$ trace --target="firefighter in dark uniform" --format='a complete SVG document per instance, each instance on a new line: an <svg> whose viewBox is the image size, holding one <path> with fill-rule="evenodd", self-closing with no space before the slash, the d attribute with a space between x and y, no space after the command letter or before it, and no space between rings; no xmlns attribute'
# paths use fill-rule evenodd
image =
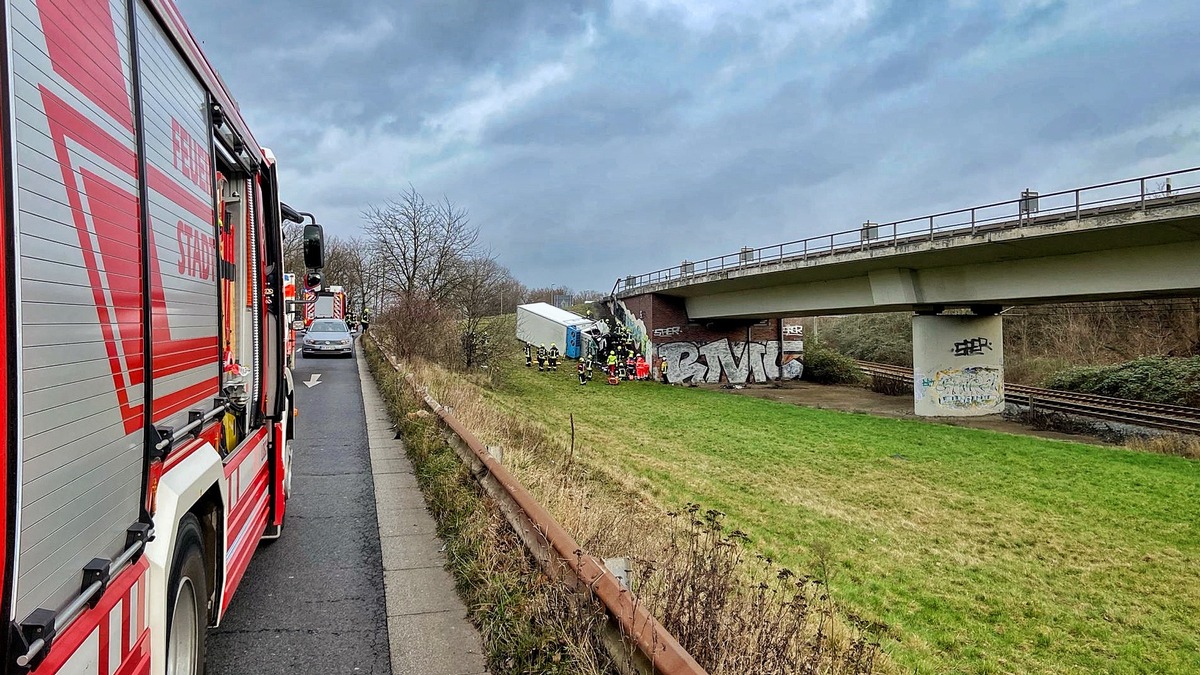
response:
<svg viewBox="0 0 1200 675"><path fill-rule="evenodd" d="M552 343L549 352L549 370L553 371L557 371L558 360L560 354L556 344Z"/></svg>
<svg viewBox="0 0 1200 675"><path fill-rule="evenodd" d="M577 372L580 385L585 385L590 378L589 372L585 362L581 360L577 365Z"/></svg>
<svg viewBox="0 0 1200 675"><path fill-rule="evenodd" d="M545 366L547 353L544 343L538 346L536 353L539 373L545 370Z"/></svg>
<svg viewBox="0 0 1200 675"><path fill-rule="evenodd" d="M527 368L532 368L533 348L531 343L525 343L524 352L526 360L526 364Z"/></svg>

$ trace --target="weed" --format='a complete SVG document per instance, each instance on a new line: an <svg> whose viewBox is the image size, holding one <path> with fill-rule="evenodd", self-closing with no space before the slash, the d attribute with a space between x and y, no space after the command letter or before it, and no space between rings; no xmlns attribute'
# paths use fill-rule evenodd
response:
<svg viewBox="0 0 1200 675"><path fill-rule="evenodd" d="M901 396L913 394L913 387L911 379L879 374L872 374L869 378L869 388L874 392L890 396Z"/></svg>
<svg viewBox="0 0 1200 675"><path fill-rule="evenodd" d="M367 347L367 358L383 397L402 436L426 502L437 523L438 535L446 544L447 563L487 649L489 666L494 672L517 673L609 674L617 671L594 637L601 614L571 590L544 578L514 532L442 437L435 418L417 407L421 405L374 347Z"/></svg>
<svg viewBox="0 0 1200 675"><path fill-rule="evenodd" d="M1129 448L1141 451L1167 455L1171 455L1200 460L1200 437L1181 434L1163 434L1159 435L1134 437L1127 440L1125 444Z"/></svg>
<svg viewBox="0 0 1200 675"><path fill-rule="evenodd" d="M479 388L428 363L410 363L418 381L428 383L432 397L454 408L456 416L488 443L502 443L505 464L588 552L601 557L628 557L637 561L633 586L639 597L712 675L755 673L868 673L885 659L861 630L840 618L826 587L812 583L813 576L800 578L762 559L747 559L743 532L724 533L723 513L694 507L685 515L667 516L645 502L640 486L607 474L589 457L587 444L571 444L568 413L563 437L552 437L541 424L505 412ZM524 611L519 617L555 626L560 655L577 665L594 662L611 665L597 647L595 610L543 579L535 587L557 589L543 594L537 611ZM481 540L505 540L484 529L466 536L469 555L452 555L452 566L467 588L463 597L485 597L478 604L496 604L496 590L473 590L475 586L507 586L478 569L484 564L461 565L453 561L488 558L470 549ZM506 664L500 672L510 672L513 640L499 646L490 645L498 630L482 629L496 663ZM439 520L465 520L458 512L433 509ZM479 619L482 626L502 619L485 611ZM440 496L434 488L430 503L452 501ZM420 453L414 453L414 463L430 463ZM536 569L526 566L526 574L537 575ZM461 470L460 480L470 480Z"/></svg>
<svg viewBox="0 0 1200 675"><path fill-rule="evenodd" d="M671 513L672 534L660 560L640 560L640 574L635 575L635 589L665 626L696 659L712 673L808 674L827 673L865 674L873 672L880 647L864 631L844 630L828 590L829 548L824 546L814 547L816 576L800 575L759 554L748 560L745 545L750 538L740 530L726 531L723 513L692 503L681 513Z"/></svg>

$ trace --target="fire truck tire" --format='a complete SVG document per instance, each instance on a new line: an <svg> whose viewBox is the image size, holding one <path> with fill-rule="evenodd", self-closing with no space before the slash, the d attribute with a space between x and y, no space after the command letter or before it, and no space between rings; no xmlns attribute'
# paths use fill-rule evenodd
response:
<svg viewBox="0 0 1200 675"><path fill-rule="evenodd" d="M167 613L167 675L204 675L205 653L208 618L207 604L208 598L202 530L196 517L189 513L180 522L171 569Z"/></svg>

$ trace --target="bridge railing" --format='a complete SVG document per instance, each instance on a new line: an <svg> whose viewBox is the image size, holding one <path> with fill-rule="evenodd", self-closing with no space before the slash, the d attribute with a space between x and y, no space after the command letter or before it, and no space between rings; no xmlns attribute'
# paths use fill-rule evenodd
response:
<svg viewBox="0 0 1200 675"><path fill-rule="evenodd" d="M1200 199L1200 167L1185 169L1050 193L1024 195L1020 198L891 222L865 224L859 228L810 237L757 248L744 248L737 252L696 261L685 261L679 265L639 275L631 275L617 280L613 290L615 294L654 284L680 282L717 272L766 266L850 252L894 248L900 245L946 237L1076 220L1097 215L1154 208Z"/></svg>

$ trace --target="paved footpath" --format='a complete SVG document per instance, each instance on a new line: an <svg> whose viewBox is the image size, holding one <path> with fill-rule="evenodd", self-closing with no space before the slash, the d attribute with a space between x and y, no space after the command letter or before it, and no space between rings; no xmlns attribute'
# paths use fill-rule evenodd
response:
<svg viewBox="0 0 1200 675"><path fill-rule="evenodd" d="M479 637L469 623L444 563L439 542L399 440L395 440L373 382L360 359L298 359L294 375L299 413L293 450L293 485L282 539L260 546L222 624L209 634L207 667L209 675L338 673L388 675L474 675L486 672ZM321 382L310 389L302 383L318 372Z"/></svg>

